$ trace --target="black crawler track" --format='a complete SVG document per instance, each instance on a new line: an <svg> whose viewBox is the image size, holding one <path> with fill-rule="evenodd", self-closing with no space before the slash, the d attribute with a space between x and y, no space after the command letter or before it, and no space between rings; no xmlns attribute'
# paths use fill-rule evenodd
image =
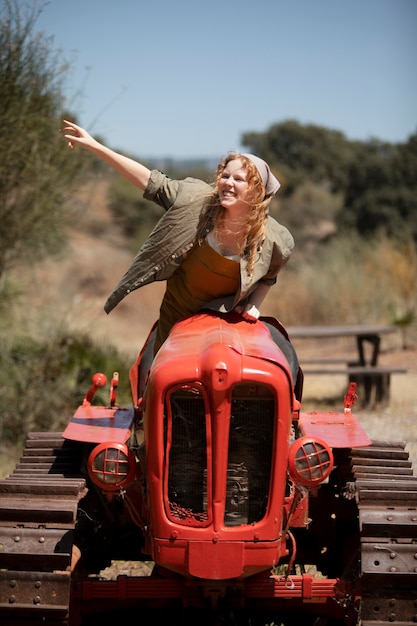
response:
<svg viewBox="0 0 417 626"><path fill-rule="evenodd" d="M70 569L74 531L79 500L86 494L86 483L80 472L83 462L83 445L64 440L59 433L30 433L22 457L12 474L0 483L0 623L5 625L34 626L38 623L48 626L71 626L79 623L79 615L69 616L72 587ZM374 441L371 446L352 450L351 455L352 482L348 483L346 497L356 500L361 542L361 568L356 595L360 600L360 626L410 626L417 622L417 483L404 443Z"/></svg>
<svg viewBox="0 0 417 626"><path fill-rule="evenodd" d="M14 471L7 479L0 481L0 623L21 626L37 624L63 626L67 624L71 589L71 578L70 569L72 554L72 537L77 517L78 502L85 492L85 481L80 475L82 447L75 443L64 440L59 433L35 433L29 433L22 456Z"/></svg>
<svg viewBox="0 0 417 626"><path fill-rule="evenodd" d="M403 442L374 441L372 446L352 450L352 469L355 481L353 488L358 506L360 528L361 550L361 626L410 626L417 623L417 477L413 475L412 465Z"/></svg>

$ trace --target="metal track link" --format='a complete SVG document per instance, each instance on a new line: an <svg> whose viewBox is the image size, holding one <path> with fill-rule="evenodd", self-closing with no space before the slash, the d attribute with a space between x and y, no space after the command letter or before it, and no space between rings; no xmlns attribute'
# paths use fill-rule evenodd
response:
<svg viewBox="0 0 417 626"><path fill-rule="evenodd" d="M417 477L413 475L412 465L404 442L396 442L374 441L371 446L352 450L351 460L353 473L355 480L355 496L358 504L361 542L361 577L362 583L361 626L409 626L417 622Z"/></svg>
<svg viewBox="0 0 417 626"><path fill-rule="evenodd" d="M80 472L82 448L79 444L63 439L60 433L35 433L29 433L20 462L10 476L0 482L0 623L21 626L40 623L61 626L68 623L71 579L70 571L73 542L73 531L77 517L78 502L86 494L86 483Z"/></svg>

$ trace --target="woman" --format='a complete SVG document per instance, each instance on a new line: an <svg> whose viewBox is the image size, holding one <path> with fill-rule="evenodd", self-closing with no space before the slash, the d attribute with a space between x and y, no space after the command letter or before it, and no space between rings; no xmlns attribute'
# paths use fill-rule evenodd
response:
<svg viewBox="0 0 417 626"><path fill-rule="evenodd" d="M71 122L64 121L65 127L61 130L70 147L80 145L97 155L125 178L144 191L144 197L162 206L166 211L134 259L130 267L106 302L105 309L108 314L131 291L156 280L167 280L167 288L161 305L154 347L154 355L167 337L172 326L178 321L204 308L222 312L237 311L248 323L259 319L261 305L278 274L289 258L294 245L290 232L268 214L269 203L280 185L263 159L249 154L229 154L218 166L215 184L211 185L197 179L172 180L158 170L150 170L145 166L108 148L94 139L86 130ZM292 347L275 328L268 325L271 333L286 355L292 367L294 382L298 369L298 363Z"/></svg>

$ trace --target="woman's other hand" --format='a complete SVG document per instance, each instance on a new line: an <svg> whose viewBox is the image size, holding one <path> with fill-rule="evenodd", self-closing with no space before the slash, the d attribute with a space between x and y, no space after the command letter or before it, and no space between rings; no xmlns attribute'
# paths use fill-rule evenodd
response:
<svg viewBox="0 0 417 626"><path fill-rule="evenodd" d="M260 312L256 306L250 303L249 303L244 306L239 306L235 307L235 311L241 314L243 318L247 321L252 322L256 321L260 317Z"/></svg>

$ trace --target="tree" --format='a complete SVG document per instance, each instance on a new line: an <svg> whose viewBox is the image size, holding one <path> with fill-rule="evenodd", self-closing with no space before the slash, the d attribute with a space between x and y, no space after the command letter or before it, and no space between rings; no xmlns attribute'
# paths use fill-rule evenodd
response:
<svg viewBox="0 0 417 626"><path fill-rule="evenodd" d="M325 185L332 191L344 191L347 183L347 167L354 160L358 145L354 142L347 140L343 133L313 125L304 126L292 120L273 125L264 133L247 132L242 136L242 143L254 152L269 162L282 176L284 191L290 193L298 186L307 181Z"/></svg>
<svg viewBox="0 0 417 626"><path fill-rule="evenodd" d="M83 156L69 158L64 141L58 131L63 117L63 101L62 88L69 66L61 60L60 53L51 50L51 41L42 34L35 32L35 24L40 10L27 7L22 15L18 0L6 0L0 10L0 239L0 276L17 262L30 262L60 250L65 239L65 224L68 218L63 211L65 197L82 169Z"/></svg>
<svg viewBox="0 0 417 626"><path fill-rule="evenodd" d="M376 233L384 233L389 237L404 241L413 240L417 243L417 135L413 135L405 144L395 145L374 141L363 144L359 159L350 165L348 183L345 199L345 205L337 220L341 228L353 228L363 235L370 235Z"/></svg>
<svg viewBox="0 0 417 626"><path fill-rule="evenodd" d="M283 184L284 198L288 203L299 202L300 190L307 188L306 184L311 183L330 192L330 198L335 198L334 209L340 206L337 196L345 198L337 215L337 226L343 230L354 230L363 236L383 232L389 237L405 242L409 240L417 241L417 133L404 144L392 144L374 139L364 142L348 141L342 133L313 125L302 126L298 122L290 120L270 127L266 133L245 133L242 138L242 143L254 152L265 158L276 171Z"/></svg>

